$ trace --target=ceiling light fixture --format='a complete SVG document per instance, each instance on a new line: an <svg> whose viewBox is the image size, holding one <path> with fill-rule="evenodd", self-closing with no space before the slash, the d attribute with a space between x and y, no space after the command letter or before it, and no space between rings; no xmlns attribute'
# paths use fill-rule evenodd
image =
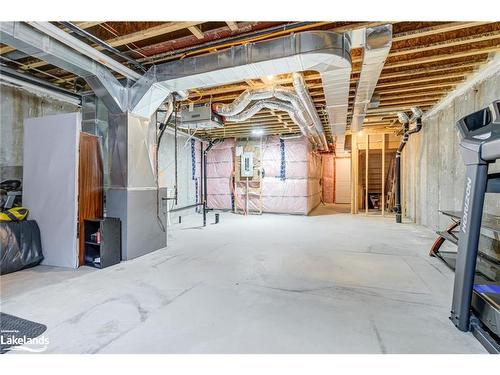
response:
<svg viewBox="0 0 500 375"><path fill-rule="evenodd" d="M260 136L264 134L264 130L260 128L255 128L257 129L253 129L252 132L253 135Z"/></svg>

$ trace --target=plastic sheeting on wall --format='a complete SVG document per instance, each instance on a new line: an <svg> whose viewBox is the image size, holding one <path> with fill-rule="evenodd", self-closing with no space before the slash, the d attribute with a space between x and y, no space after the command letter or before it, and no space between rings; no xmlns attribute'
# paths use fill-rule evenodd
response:
<svg viewBox="0 0 500 375"><path fill-rule="evenodd" d="M323 169L323 201L326 203L334 203L335 186L334 175L334 167L335 159L333 154L322 154L323 161L322 159Z"/></svg>
<svg viewBox="0 0 500 375"><path fill-rule="evenodd" d="M279 136L269 136L263 143L262 163L264 175L262 182L262 196L254 194L248 194L248 209L252 211L259 211L261 202L263 212L298 214L307 214L321 202L321 188L320 181L322 173L321 166L321 156L313 152L311 146L307 140L303 138L280 141ZM227 140L223 143L216 145L207 158L208 182L208 207L219 209L230 209L232 204L231 195L233 191L232 182L232 175L234 168L234 140ZM236 192L236 202L238 210L244 210L246 203L245 188L238 188Z"/></svg>
<svg viewBox="0 0 500 375"><path fill-rule="evenodd" d="M208 208L229 210L232 209L233 201L233 192L232 181L234 166L233 158L235 143L234 139L225 139L223 142L215 144L207 154L207 204Z"/></svg>
<svg viewBox="0 0 500 375"><path fill-rule="evenodd" d="M173 200L168 201L169 209L191 205L200 202L201 187L202 183L200 174L201 168L201 142L190 137L186 134L179 131L177 141L177 185L178 203L176 206ZM175 135L167 131L163 136L159 151L159 185L163 188L167 188L170 192L170 197L173 197L175 192ZM190 212L195 212L194 207ZM189 211L183 211L184 215Z"/></svg>
<svg viewBox="0 0 500 375"><path fill-rule="evenodd" d="M308 173L308 178L309 182L308 187L308 197L307 214L317 207L321 202L322 189L320 184L322 173L321 155L317 153L312 151L312 146L308 142L308 160L309 164Z"/></svg>

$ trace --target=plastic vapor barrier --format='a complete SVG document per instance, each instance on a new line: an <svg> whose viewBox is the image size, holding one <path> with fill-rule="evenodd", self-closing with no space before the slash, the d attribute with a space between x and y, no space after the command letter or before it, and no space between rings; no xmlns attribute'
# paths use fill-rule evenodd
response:
<svg viewBox="0 0 500 375"><path fill-rule="evenodd" d="M248 195L248 211L259 211L262 203L262 212L296 214L306 215L320 203L322 194L320 182L322 171L321 156L312 151L312 147L305 138L282 140L277 136L270 136L263 140L262 164L263 174L260 196L254 193ZM231 209L232 178L234 165L235 140L226 140L221 144L216 145L209 153L207 166L208 174L208 207L218 209ZM241 181L235 191L238 210L245 210L247 202L246 187ZM257 188L259 182L249 179L249 188Z"/></svg>
<svg viewBox="0 0 500 375"><path fill-rule="evenodd" d="M322 154L322 174L323 172L322 179L323 201L326 203L334 203L334 195L335 191L334 178L335 178L334 171L334 167L335 159L333 154Z"/></svg>
<svg viewBox="0 0 500 375"><path fill-rule="evenodd" d="M177 206L173 199L168 201L169 209L174 209L178 207L182 207L192 205L200 202L200 195L202 183L200 175L201 167L201 142L193 138L189 138L185 133L179 131L177 138ZM175 192L175 138L173 134L169 132L164 134L160 147L159 160L159 187L168 189L170 198L174 198ZM196 212L195 208L181 212L184 214Z"/></svg>
<svg viewBox="0 0 500 375"><path fill-rule="evenodd" d="M232 209L233 201L232 193L233 195L232 179L234 167L234 163L233 159L235 143L234 139L227 139L213 146L211 150L207 154L207 204L208 208L229 210Z"/></svg>

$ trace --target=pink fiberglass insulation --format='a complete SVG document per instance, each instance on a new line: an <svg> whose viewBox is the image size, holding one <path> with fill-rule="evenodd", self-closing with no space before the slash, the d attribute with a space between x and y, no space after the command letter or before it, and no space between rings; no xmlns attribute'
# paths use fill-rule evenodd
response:
<svg viewBox="0 0 500 375"><path fill-rule="evenodd" d="M320 179L322 174L321 165L321 156L312 151L312 147L305 138L292 139L281 142L279 136L269 136L263 143L263 149L262 164L265 176L262 180L262 198L257 195L249 194L248 207L250 211L260 211L260 199L262 199L263 212L295 214L307 215L311 210L318 206L321 200L321 192ZM208 207L218 209L231 209L232 202L231 195L233 191L232 180L234 165L234 153L235 141L227 138L223 143L215 145L208 155L207 159L208 195ZM246 189L244 184L240 184L235 193L237 197L236 202L240 211L246 209Z"/></svg>
<svg viewBox="0 0 500 375"><path fill-rule="evenodd" d="M202 186L203 182L201 178L201 153L204 146L202 142L196 140L194 143L194 150L191 151L194 152L195 168L194 178L195 182L195 190L196 198L195 203L201 203L203 199L201 193L202 195Z"/></svg>
<svg viewBox="0 0 500 375"><path fill-rule="evenodd" d="M265 174L262 187L262 204L264 212L299 214L307 214L320 203L320 190L319 179L321 175L320 166L320 156L312 152L311 144L304 138L284 140L282 145L278 136L269 136L264 144L263 165ZM284 154L284 173L282 176L282 158Z"/></svg>
<svg viewBox="0 0 500 375"><path fill-rule="evenodd" d="M235 143L234 139L225 139L224 141L213 146L207 155L207 207L215 209L232 209L232 179L234 167L233 158Z"/></svg>
<svg viewBox="0 0 500 375"><path fill-rule="evenodd" d="M308 179L309 181L307 214L315 208L321 203L322 193L321 184L320 184L322 173L321 155L318 153L312 152L312 148L309 144L308 159L309 163L308 174Z"/></svg>
<svg viewBox="0 0 500 375"><path fill-rule="evenodd" d="M334 164L335 160L333 154L323 154L323 201L326 203L334 203Z"/></svg>

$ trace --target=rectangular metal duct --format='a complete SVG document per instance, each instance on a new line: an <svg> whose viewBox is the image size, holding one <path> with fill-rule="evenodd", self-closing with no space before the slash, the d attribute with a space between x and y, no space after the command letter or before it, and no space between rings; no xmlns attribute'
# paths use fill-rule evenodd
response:
<svg viewBox="0 0 500 375"><path fill-rule="evenodd" d="M121 112L126 109L123 104L127 102L126 97L126 90L111 73L108 69L99 63L81 54L50 36L22 22L0 22L0 39L3 44L9 45L29 55L45 61L83 78L87 81L97 95L102 98L109 110L113 112Z"/></svg>
<svg viewBox="0 0 500 375"><path fill-rule="evenodd" d="M310 70L319 72L322 79L331 124L346 123L349 82L351 69L350 40L348 35L324 31L309 31L268 40L237 46L218 52L170 62L152 67L132 88L130 107L131 111L145 117L149 117L172 91L211 87L263 77L269 75L277 75Z"/></svg>
<svg viewBox="0 0 500 375"><path fill-rule="evenodd" d="M260 78L264 76L311 70L320 73L323 84L327 110L333 134L342 135L345 131L350 72L351 73L350 39L349 35L323 31L310 31L233 47L219 52L170 62L153 67L136 82L132 88L123 87L102 63L114 69L129 71L126 67L120 68L116 64L100 58L84 43L49 23L35 23L38 30L22 22L2 22L0 28L2 41L29 55L34 56L82 77L87 81L97 95L104 101L110 112L117 113L127 111L148 119L172 92L197 88L203 88ZM135 74L125 74L133 79L137 78Z"/></svg>
<svg viewBox="0 0 500 375"><path fill-rule="evenodd" d="M0 82L14 87L18 87L43 96L48 96L77 106L81 106L82 102L81 96L55 85L53 85L48 82L27 74L20 73L13 69L4 66L0 66Z"/></svg>
<svg viewBox="0 0 500 375"><path fill-rule="evenodd" d="M106 192L106 211L108 216L121 218L122 224L122 255L124 260L129 260L156 250L166 246L166 236L159 224L157 216L157 206L166 195L165 189L158 190L156 183L156 173L152 170L146 142L150 119L137 116L128 112L118 114L109 113L109 153L111 161L111 166L109 178L109 186Z"/></svg>
<svg viewBox="0 0 500 375"><path fill-rule="evenodd" d="M362 128L366 112L369 107L371 99L392 44L392 25L389 24L366 29L364 35L364 44L362 66L359 80L357 86L352 118L350 128L352 132L359 132Z"/></svg>
<svg viewBox="0 0 500 375"><path fill-rule="evenodd" d="M49 36L55 39L87 57L99 62L103 65L116 72L128 79L137 80L141 77L141 74L135 72L124 65L101 52L86 43L81 41L70 34L49 22L26 22L31 26L39 30Z"/></svg>

